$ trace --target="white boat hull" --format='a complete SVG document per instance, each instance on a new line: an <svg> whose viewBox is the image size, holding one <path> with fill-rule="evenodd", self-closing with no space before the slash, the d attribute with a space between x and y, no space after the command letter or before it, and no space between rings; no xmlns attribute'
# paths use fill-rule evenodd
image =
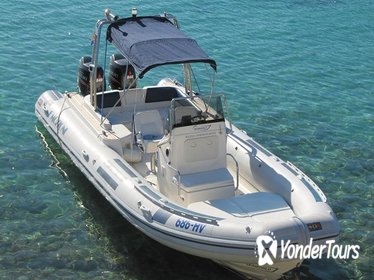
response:
<svg viewBox="0 0 374 280"><path fill-rule="evenodd" d="M268 232L274 232L279 239L290 240L296 244L307 244L311 237L321 243L332 239L337 240L339 231L338 223L323 194L315 184L299 170L289 163L283 162L235 127L227 139L227 151L234 156L240 167L240 181L257 188L256 194L252 193L245 194L227 201L221 200L204 205L206 211L201 207L202 203L193 203L188 207L179 206L160 193L128 162L117 151L116 141L103 124L95 123L95 112L89 112L88 107L83 98L76 93L64 94L54 91L47 91L41 95L36 104L36 115L57 142L70 157L75 164L110 203L134 226L153 239L167 246L186 253L210 259L249 277L264 279L276 279L292 269L301 265L303 259L276 259L273 266L259 266L256 249L256 238ZM314 231L309 230L307 225L316 222L321 225L321 229ZM235 173L234 161L227 160L230 173ZM259 201L258 205L250 202ZM269 209L263 208L269 204ZM250 199L256 196L255 201Z"/></svg>

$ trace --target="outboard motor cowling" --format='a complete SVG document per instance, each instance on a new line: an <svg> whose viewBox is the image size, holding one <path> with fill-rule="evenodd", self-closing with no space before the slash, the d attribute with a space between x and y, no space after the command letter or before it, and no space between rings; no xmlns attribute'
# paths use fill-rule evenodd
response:
<svg viewBox="0 0 374 280"><path fill-rule="evenodd" d="M110 58L110 62L109 83L112 90L117 90L115 89L121 90L129 88L131 84L131 88L135 88L136 84L134 81L136 77L135 70L133 66L125 59L123 55L119 54L113 54Z"/></svg>
<svg viewBox="0 0 374 280"><path fill-rule="evenodd" d="M77 81L79 92L84 96L90 94L90 73L89 69L92 58L89 56L85 56L80 59L78 77ZM96 82L96 91L99 92L105 91L105 80L103 68L100 66L97 67Z"/></svg>

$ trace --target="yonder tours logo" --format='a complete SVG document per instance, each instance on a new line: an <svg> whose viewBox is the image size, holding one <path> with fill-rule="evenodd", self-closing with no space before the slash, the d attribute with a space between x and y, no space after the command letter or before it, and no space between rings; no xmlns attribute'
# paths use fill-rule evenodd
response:
<svg viewBox="0 0 374 280"><path fill-rule="evenodd" d="M256 254L258 258L258 265L262 266L266 264L273 265L277 255L278 243L280 243L280 259L321 259L323 254L326 253L326 258L341 259L350 259L348 258L357 259L359 256L360 245L341 245L335 244L335 240L328 240L323 244L313 244L313 240L312 237L307 245L299 244L291 244L290 240L284 241L286 240L277 241L273 232L268 232L268 234L258 236L256 240L257 249Z"/></svg>

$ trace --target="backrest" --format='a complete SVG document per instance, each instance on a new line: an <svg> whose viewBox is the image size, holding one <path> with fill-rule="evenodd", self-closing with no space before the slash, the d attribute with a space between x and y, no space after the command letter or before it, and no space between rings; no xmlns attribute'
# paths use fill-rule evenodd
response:
<svg viewBox="0 0 374 280"><path fill-rule="evenodd" d="M202 172L222 168L226 168L226 137L225 122L213 122L215 123L200 124L174 128L170 136L171 146L169 159L170 158L171 165L179 171L181 175L189 174L197 172Z"/></svg>
<svg viewBox="0 0 374 280"><path fill-rule="evenodd" d="M136 88L127 90L125 94L125 105L142 104L156 103L163 102L170 102L174 98L180 97L176 88L170 87L148 87L146 88Z"/></svg>
<svg viewBox="0 0 374 280"><path fill-rule="evenodd" d="M121 107L120 92L121 91L115 90L111 91L108 91L104 93L99 93L96 95L97 101L97 105L98 109L101 109L102 104L103 106L103 108L110 108L116 105L116 107Z"/></svg>
<svg viewBox="0 0 374 280"><path fill-rule="evenodd" d="M149 103L160 102L170 101L174 98L178 98L179 94L176 88L172 87L148 87L146 88L145 103Z"/></svg>

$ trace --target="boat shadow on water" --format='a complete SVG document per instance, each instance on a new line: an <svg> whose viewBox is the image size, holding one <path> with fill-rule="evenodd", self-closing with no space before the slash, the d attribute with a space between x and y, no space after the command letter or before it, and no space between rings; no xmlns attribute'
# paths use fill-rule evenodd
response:
<svg viewBox="0 0 374 280"><path fill-rule="evenodd" d="M109 259L106 271L101 272L103 265L95 264L91 261L77 260L70 262L71 270L82 270L92 274L94 270L99 270L94 273L120 276L127 279L244 279L244 277L229 269L226 269L210 260L182 253L159 244L135 228L116 211L66 155L59 145L48 133L39 121L36 126L36 131L45 149L50 155L52 160L50 167L55 168L65 180L66 184L73 194L77 204L81 206L84 218L81 222L86 224L87 234L100 241L97 249L105 252ZM323 279L313 275L310 270L311 264L307 259L302 265L297 273L290 273L283 278L284 280L309 279L318 280Z"/></svg>

